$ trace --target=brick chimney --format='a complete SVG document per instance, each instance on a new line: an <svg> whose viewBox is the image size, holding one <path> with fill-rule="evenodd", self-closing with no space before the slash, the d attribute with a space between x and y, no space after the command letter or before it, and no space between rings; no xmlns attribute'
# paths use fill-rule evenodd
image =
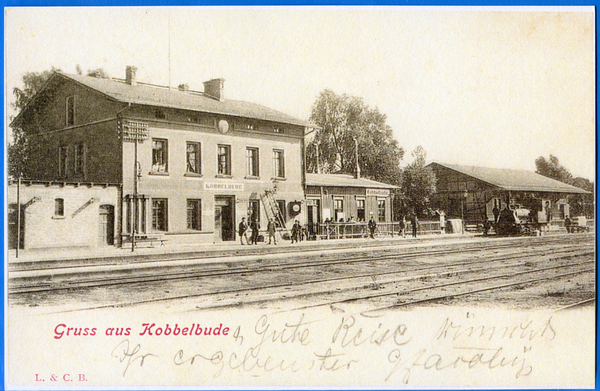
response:
<svg viewBox="0 0 600 391"><path fill-rule="evenodd" d="M224 93L223 88L224 90L224 83L225 79L217 78L218 79L213 79L203 83L204 85L204 94L216 99L220 101L225 101Z"/></svg>
<svg viewBox="0 0 600 391"><path fill-rule="evenodd" d="M136 74L137 71L137 67L133 66L127 66L126 69L126 83L130 85L135 86L137 85Z"/></svg>

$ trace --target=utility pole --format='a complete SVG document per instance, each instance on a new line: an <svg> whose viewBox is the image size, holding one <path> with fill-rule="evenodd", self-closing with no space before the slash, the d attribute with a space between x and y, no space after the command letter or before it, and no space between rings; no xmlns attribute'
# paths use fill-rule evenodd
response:
<svg viewBox="0 0 600 391"><path fill-rule="evenodd" d="M20 196L21 178L21 174L19 173L18 181L17 186L17 233L16 254L16 258L18 258L19 254L20 241L21 241L20 237L21 231L21 209Z"/></svg>

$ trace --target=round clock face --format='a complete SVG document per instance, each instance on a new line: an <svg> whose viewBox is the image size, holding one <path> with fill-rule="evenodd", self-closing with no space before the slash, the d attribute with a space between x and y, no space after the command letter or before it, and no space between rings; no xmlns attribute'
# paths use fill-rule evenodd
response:
<svg viewBox="0 0 600 391"><path fill-rule="evenodd" d="M228 132L229 130L229 123L225 120L220 120L218 123L218 130L222 133L224 134Z"/></svg>
<svg viewBox="0 0 600 391"><path fill-rule="evenodd" d="M295 204L292 206L292 210L297 213L298 212L300 211L300 206L299 204Z"/></svg>

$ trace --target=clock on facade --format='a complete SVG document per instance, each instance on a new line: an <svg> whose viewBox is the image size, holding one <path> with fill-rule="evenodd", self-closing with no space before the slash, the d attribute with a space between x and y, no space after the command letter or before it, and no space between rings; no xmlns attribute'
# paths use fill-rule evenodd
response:
<svg viewBox="0 0 600 391"><path fill-rule="evenodd" d="M225 120L220 120L218 123L218 130L222 133L224 134L228 132L229 130L229 123Z"/></svg>

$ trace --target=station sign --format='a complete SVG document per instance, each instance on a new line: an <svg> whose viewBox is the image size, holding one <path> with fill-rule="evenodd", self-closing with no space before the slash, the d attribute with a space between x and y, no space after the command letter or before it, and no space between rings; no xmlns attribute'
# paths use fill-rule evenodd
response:
<svg viewBox="0 0 600 391"><path fill-rule="evenodd" d="M369 196L378 196L387 197L391 194L390 193L389 189L367 189L366 191L366 195Z"/></svg>
<svg viewBox="0 0 600 391"><path fill-rule="evenodd" d="M146 122L125 120L119 120L118 125L119 131L122 136L122 140L128 142L133 142L135 141L142 142L148 138L148 123Z"/></svg>
<svg viewBox="0 0 600 391"><path fill-rule="evenodd" d="M221 190L221 191L225 190L226 191L244 191L244 184L242 183L221 183L209 182L205 182L204 185L204 190L217 191Z"/></svg>

